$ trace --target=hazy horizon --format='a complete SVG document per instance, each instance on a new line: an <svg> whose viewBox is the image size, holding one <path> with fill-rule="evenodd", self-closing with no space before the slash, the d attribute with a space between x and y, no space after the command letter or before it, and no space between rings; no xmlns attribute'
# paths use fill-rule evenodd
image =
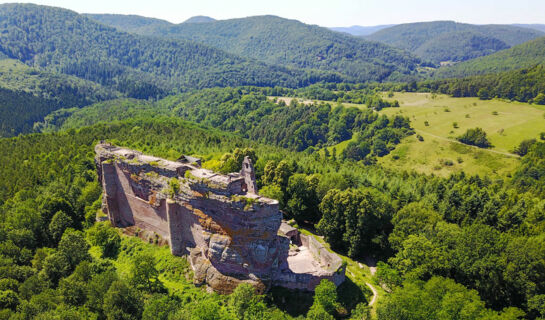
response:
<svg viewBox="0 0 545 320"><path fill-rule="evenodd" d="M204 0L197 3L186 1L158 0L152 3L137 3L126 0L115 1L97 0L92 2L63 0L37 0L33 1L16 1L20 3L32 3L66 8L80 13L136 15L164 20L174 23L180 23L194 16L207 16L220 20L232 19L263 15L273 15L296 20L306 23L329 27L371 26L447 20L473 24L545 24L545 20L542 13L545 12L545 1L533 0L524 0L516 2L505 0L460 0L455 3L438 3L432 0L416 0L409 3L401 0L340 0L333 4L329 1L322 0L312 1L307 0L297 1L279 0L274 3L243 0L235 0L228 3L217 0ZM12 3L15 1L0 1L0 3Z"/></svg>

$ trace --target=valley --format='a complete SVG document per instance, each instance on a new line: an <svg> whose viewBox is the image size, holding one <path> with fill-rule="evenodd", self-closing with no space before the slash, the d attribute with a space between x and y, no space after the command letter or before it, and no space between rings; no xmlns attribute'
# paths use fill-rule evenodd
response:
<svg viewBox="0 0 545 320"><path fill-rule="evenodd" d="M532 21L533 14L545 11L541 1L522 6L506 0L501 5L487 6L490 20L460 14L463 2L422 6L423 0L372 11L353 3L273 3L274 9L256 2L219 3L201 10L203 2L184 3L166 0L170 4L134 2L118 10L103 3L64 3L70 9L27 3L0 3L0 320L52 319L137 320L430 320L543 320L545 316L545 35L542 21ZM341 25L350 21L352 27L327 28L321 25ZM472 1L472 8L484 8L479 1Z"/></svg>

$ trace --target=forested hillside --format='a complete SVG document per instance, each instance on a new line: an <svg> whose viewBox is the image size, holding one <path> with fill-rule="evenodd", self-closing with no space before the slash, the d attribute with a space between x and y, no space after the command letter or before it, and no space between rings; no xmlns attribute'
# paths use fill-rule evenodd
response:
<svg viewBox="0 0 545 320"><path fill-rule="evenodd" d="M521 27L505 25L474 25L458 23L451 21L438 21L434 22L413 23L397 25L390 28L383 29L366 37L368 39L382 42L400 48L408 50L423 58L437 63L445 61L459 62L469 60L481 56L485 56L545 35L543 32Z"/></svg>
<svg viewBox="0 0 545 320"><path fill-rule="evenodd" d="M524 43L503 51L495 53L489 56L479 58L457 64L449 67L439 69L432 75L436 78L446 78L455 77L460 78L465 76L476 75L489 74L519 69L532 67L539 64L545 64L545 36L537 39Z"/></svg>
<svg viewBox="0 0 545 320"><path fill-rule="evenodd" d="M92 15L95 20L132 32L170 39L187 39L212 46L234 54L259 60L271 64L308 69L316 69L341 73L352 81L375 81L408 79L407 75L413 74L420 63L419 59L403 51L381 44L360 39L316 26L307 25L297 21L273 16L260 16L203 23L184 23L161 28L153 27L142 29L136 23L134 27L127 25L126 17L118 16L118 22L108 16Z"/></svg>
<svg viewBox="0 0 545 320"><path fill-rule="evenodd" d="M132 97L139 98L157 97L173 90L180 90L185 87L206 87L248 84L257 85L267 85L302 86L319 80L338 81L339 77L331 74L325 75L310 71L291 70L245 59L187 40L166 40L145 37L124 33L97 23L74 12L64 9L26 4L6 4L0 6L0 51L9 57L20 60L30 65L45 68L52 71L68 74L109 86Z"/></svg>
<svg viewBox="0 0 545 320"><path fill-rule="evenodd" d="M35 68L31 68L16 60L6 59L0 61L0 136L4 137L30 132L35 122L42 120L44 116L57 109L61 108L80 107L100 101L112 99L118 97L119 93L92 82L80 79L76 77L46 72Z"/></svg>
<svg viewBox="0 0 545 320"><path fill-rule="evenodd" d="M523 102L528 102L542 105L545 104L545 65L538 65L534 67L499 73L455 79L451 79L428 81L417 83L416 90L421 91L429 90L435 92L443 93L451 95L455 97L478 97L485 100L495 98L500 98Z"/></svg>
<svg viewBox="0 0 545 320"><path fill-rule="evenodd" d="M216 319L254 319L251 315L233 316L236 298L244 300L243 311L259 312L259 319L289 319L290 315L281 312L274 301L248 293L242 297L238 294L228 297L210 296L186 283L187 263L162 249L149 249L136 239L119 238L116 232L103 225L93 225L100 193L92 160L92 145L101 138L162 157L175 158L181 153L205 155L231 151L236 147L255 147L258 158L256 170L263 193L275 196L288 214L300 223L317 223L317 229L334 248L353 257L371 254L391 263L378 265L377 280L390 294L382 298L377 310L378 320L398 319L402 314L417 319L444 317L449 320L462 311L471 319L491 319L514 320L526 313L530 320L544 315L540 302L545 291L545 280L539 270L545 268L543 235L542 166L541 156L544 143L534 145L512 183L459 175L447 179L395 172L350 161L340 160L321 152L301 154L250 143L241 139L170 119L153 120L135 120L52 134L40 134L0 140L3 154L1 201L2 229L2 316L17 314L24 318L49 317L67 315L77 318L95 316L111 317L115 314L144 319L166 319L174 314L201 319L198 315L208 315ZM366 315L365 302L355 310L340 287L338 297L334 290L317 296L308 314L308 319L331 319L351 311L354 320ZM212 160L221 170L222 162L215 155ZM321 304L331 302L330 308L323 310Z"/></svg>
<svg viewBox="0 0 545 320"><path fill-rule="evenodd" d="M157 28L161 28L168 27L172 25L170 22L164 20L152 18L143 17L136 15L128 15L106 14L82 14L85 16L93 20L99 21L106 25L113 26L121 31L126 30L130 28L132 32L139 34L143 34L149 30L153 30Z"/></svg>
<svg viewBox="0 0 545 320"><path fill-rule="evenodd" d="M222 130L236 133L244 137L263 143L298 151L307 150L311 152L324 146L331 146L355 138L345 150L342 157L357 160L364 160L369 163L373 163L375 158L386 155L405 137L413 134L408 119L398 116L390 118L380 116L371 109L360 110L356 108L346 108L325 103L308 105L293 102L287 107L284 102L276 103L264 95L273 89L263 88L225 88L223 89L207 89L192 93L168 97L155 103L133 100L127 100L104 102L81 109L59 110L47 116L38 128L47 131L73 128L135 117L144 118L151 118L163 115L178 117Z"/></svg>

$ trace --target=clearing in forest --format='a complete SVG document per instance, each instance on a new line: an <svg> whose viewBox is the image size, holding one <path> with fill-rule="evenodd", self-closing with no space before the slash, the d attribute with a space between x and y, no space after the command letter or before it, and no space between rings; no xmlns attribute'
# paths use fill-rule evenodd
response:
<svg viewBox="0 0 545 320"><path fill-rule="evenodd" d="M428 93L396 93L390 98L400 101L400 108L386 108L379 112L390 116L399 114L410 118L412 126L423 139L419 140L416 135L407 138L388 156L380 160L384 165L408 170L413 169L419 172L432 173L443 176L462 170L470 174L505 175L512 171L518 162L517 158L508 154L525 139L539 139L540 133L545 131L545 107L521 103L496 100L480 100L476 98L456 98ZM464 133L468 128L480 127L485 131L493 147L487 150L467 146L454 142L456 138Z"/></svg>

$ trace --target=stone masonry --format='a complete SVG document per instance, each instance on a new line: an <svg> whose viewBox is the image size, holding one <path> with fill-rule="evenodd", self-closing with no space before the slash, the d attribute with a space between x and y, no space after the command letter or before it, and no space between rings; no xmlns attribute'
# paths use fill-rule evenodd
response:
<svg viewBox="0 0 545 320"><path fill-rule="evenodd" d="M197 285L207 285L215 291L221 293L231 293L238 284L245 282L250 283L262 292L275 285L294 289L311 290L323 279L329 279L338 285L344 281L345 270L340 258L323 247L315 238L302 235L282 221L282 214L279 210L277 201L259 196L252 161L245 157L241 172L222 175L200 167L200 159L183 156L176 162L146 155L136 151L101 143L95 146L98 175L103 187L103 209L113 226L120 228L134 227L153 232L167 240L173 255L188 255L194 272L194 280Z"/></svg>

